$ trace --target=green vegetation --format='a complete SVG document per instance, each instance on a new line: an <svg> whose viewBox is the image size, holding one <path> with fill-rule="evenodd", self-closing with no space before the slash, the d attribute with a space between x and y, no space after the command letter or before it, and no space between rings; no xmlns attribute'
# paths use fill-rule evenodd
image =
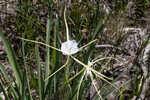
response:
<svg viewBox="0 0 150 100"><path fill-rule="evenodd" d="M132 66L138 66L138 58L142 55L140 55L148 43L149 39L139 42L141 43L137 50L130 50L130 45L126 48L125 44L132 32L127 32L123 31L124 27L129 27L134 25L138 27L143 27L142 24L146 21L141 19L146 16L145 12L147 11L148 1L146 0L141 3L135 0L129 9L128 7L129 1L119 0L116 1L112 0L111 2L102 0L96 2L88 0L79 2L78 0L73 0L70 4L69 2L46 0L48 1L36 0L25 0L27 1L18 0L13 2L4 2L0 3L3 8L1 12L4 15L8 15L1 21L2 31L0 35L2 42L6 54L0 54L0 56L6 58L5 60L9 63L9 68L12 73L8 73L5 65L0 62L0 84L0 91L6 100L83 100L106 100L104 99L113 100L129 100L136 96L136 98L140 97L144 82L146 78L142 73L142 68L130 68L128 63L132 62ZM4 6L7 6L7 4L16 6L11 14ZM108 44L103 47L99 48L99 44ZM66 52L62 50L62 44L64 44ZM135 52L139 55L134 55ZM124 71L120 72L121 68ZM122 84L122 80L125 80ZM1 96L0 99L4 99ZM137 48L136 46L132 48Z"/></svg>

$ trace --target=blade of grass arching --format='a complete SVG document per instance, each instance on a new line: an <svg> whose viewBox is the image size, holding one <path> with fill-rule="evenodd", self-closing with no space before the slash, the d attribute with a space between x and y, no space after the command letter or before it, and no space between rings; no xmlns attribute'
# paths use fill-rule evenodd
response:
<svg viewBox="0 0 150 100"><path fill-rule="evenodd" d="M14 98L18 98L19 94L17 94L17 93L12 85L7 73L6 72L3 65L1 63L0 65L0 70L8 83L12 90L13 95L14 93Z"/></svg>
<svg viewBox="0 0 150 100"><path fill-rule="evenodd" d="M29 96L30 100L32 100L32 98L30 86L29 82L28 71L26 61L25 57L26 59L25 54L24 48L25 46L23 39L22 41L22 51L24 63L25 71L26 75L25 73L26 76L27 86L29 94ZM24 38L24 33L23 36Z"/></svg>
<svg viewBox="0 0 150 100"><path fill-rule="evenodd" d="M37 44L35 50L36 56L36 58L38 70L38 87L39 91L38 89L39 95L40 100L43 100L42 95L43 95L43 91L42 88L43 90L42 83L42 78L41 74L42 76L41 72L41 68L40 61L39 48Z"/></svg>
<svg viewBox="0 0 150 100"><path fill-rule="evenodd" d="M45 60L46 58L45 72L45 78L48 77L48 76L50 72L49 68L50 62L50 48L46 47L46 56ZM51 24L50 17L47 21L46 32L46 44L49 45L50 43L50 34L51 28ZM48 81L49 80L45 81L45 89L46 87L46 86L48 82Z"/></svg>
<svg viewBox="0 0 150 100"><path fill-rule="evenodd" d="M13 49L9 43L4 36L3 33L0 32L0 36L1 38L5 49L9 60L9 62L11 66L11 68L13 72L17 82L17 84L20 89L19 88L20 92L22 91L21 86L22 88L22 78L21 74L19 70L19 66L17 62L15 53Z"/></svg>
<svg viewBox="0 0 150 100"><path fill-rule="evenodd" d="M10 99L7 94L7 92L4 87L4 83L3 85L0 79L0 91L1 89L4 95L5 99L6 100L10 100Z"/></svg>

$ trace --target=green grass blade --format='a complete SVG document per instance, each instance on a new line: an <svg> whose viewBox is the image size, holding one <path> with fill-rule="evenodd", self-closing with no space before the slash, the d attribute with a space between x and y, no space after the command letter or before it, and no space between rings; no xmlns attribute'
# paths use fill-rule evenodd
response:
<svg viewBox="0 0 150 100"><path fill-rule="evenodd" d="M100 33L103 29L103 25L100 21L99 24L97 26L91 41L95 40L96 38ZM87 65L87 63L91 55L94 48L94 45L93 44L91 45L90 46L86 54L85 56L84 54L84 61Z"/></svg>
<svg viewBox="0 0 150 100"><path fill-rule="evenodd" d="M0 88L2 91L5 97L5 100L10 100L10 99L7 94L3 84L2 83L0 79Z"/></svg>
<svg viewBox="0 0 150 100"><path fill-rule="evenodd" d="M6 72L3 65L1 63L0 65L0 73L1 71L3 75L11 88L13 93L15 97L15 98L19 98L17 97L18 95L13 86L12 85L7 73Z"/></svg>
<svg viewBox="0 0 150 100"><path fill-rule="evenodd" d="M53 48L52 55L52 61L51 59L53 69L57 69L59 65L59 53L55 50ZM56 49L58 47L57 44L57 39L59 24L58 17L57 17L55 22L54 31L54 36L53 45ZM58 90L59 78L60 77L59 74L56 74L54 77L54 94L55 94L54 98L59 99L59 97L57 95Z"/></svg>
<svg viewBox="0 0 150 100"><path fill-rule="evenodd" d="M22 80L21 82L22 79L21 74L19 70L19 65L17 63L16 56L13 50L13 49L9 43L4 36L3 33L0 32L0 36L1 38L5 49L9 60L10 66L11 64L11 69L12 69L17 82L18 87L23 87L22 86ZM22 89L20 88L20 92Z"/></svg>
<svg viewBox="0 0 150 100"><path fill-rule="evenodd" d="M21 100L25 100L26 96L26 83L27 85L26 80L26 74L25 76L26 73L24 71L23 75L22 86L22 90L21 95L22 93Z"/></svg>
<svg viewBox="0 0 150 100"><path fill-rule="evenodd" d="M39 49L37 44L35 50L36 48L35 52L36 50L36 58L38 69L38 82L39 96L40 100L44 100L42 98L43 93L42 89L43 89L42 85L42 81L41 70L40 62Z"/></svg>
<svg viewBox="0 0 150 100"><path fill-rule="evenodd" d="M28 92L29 92L29 96L30 100L32 100L31 89L30 90L29 78L27 74L28 73L26 61L25 57L25 53L24 49L25 45L23 39L22 41L22 51L24 63L25 68L25 72L27 84ZM24 37L24 36L23 35L23 37Z"/></svg>
<svg viewBox="0 0 150 100"><path fill-rule="evenodd" d="M50 48L48 47L46 47L46 60L45 73L45 78L48 77L48 76L50 72L49 68L50 62ZM47 29L46 32L46 44L49 45L50 43L50 36L51 24L50 19L48 19L46 29ZM47 82L49 81L45 81L45 87L46 89Z"/></svg>

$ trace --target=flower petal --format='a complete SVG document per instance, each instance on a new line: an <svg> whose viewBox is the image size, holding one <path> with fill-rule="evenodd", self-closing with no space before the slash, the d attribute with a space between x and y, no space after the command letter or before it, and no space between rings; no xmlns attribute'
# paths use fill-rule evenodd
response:
<svg viewBox="0 0 150 100"><path fill-rule="evenodd" d="M61 49L62 53L65 55L71 55L77 53L79 50L77 42L74 40L71 40L67 41L63 43L62 42Z"/></svg>

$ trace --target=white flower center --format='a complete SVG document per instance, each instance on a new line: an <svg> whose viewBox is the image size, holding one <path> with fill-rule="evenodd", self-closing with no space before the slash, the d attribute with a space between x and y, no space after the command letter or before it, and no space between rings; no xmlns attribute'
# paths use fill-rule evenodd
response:
<svg viewBox="0 0 150 100"><path fill-rule="evenodd" d="M90 69L86 69L86 75L88 76L92 76L92 73Z"/></svg>
<svg viewBox="0 0 150 100"><path fill-rule="evenodd" d="M74 40L69 40L67 41L63 43L62 42L61 49L62 53L65 55L71 55L77 53L79 50L77 42Z"/></svg>
<svg viewBox="0 0 150 100"><path fill-rule="evenodd" d="M88 62L88 66L90 66L90 68L93 64L93 62L89 61Z"/></svg>

